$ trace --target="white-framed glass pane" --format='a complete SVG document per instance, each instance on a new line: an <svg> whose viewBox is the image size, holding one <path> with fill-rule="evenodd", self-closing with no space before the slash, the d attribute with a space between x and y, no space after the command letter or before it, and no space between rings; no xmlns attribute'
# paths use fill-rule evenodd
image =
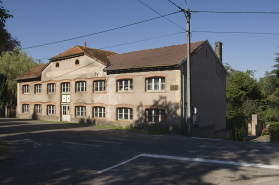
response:
<svg viewBox="0 0 279 185"><path fill-rule="evenodd" d="M159 78L154 78L154 90L159 90Z"/></svg>

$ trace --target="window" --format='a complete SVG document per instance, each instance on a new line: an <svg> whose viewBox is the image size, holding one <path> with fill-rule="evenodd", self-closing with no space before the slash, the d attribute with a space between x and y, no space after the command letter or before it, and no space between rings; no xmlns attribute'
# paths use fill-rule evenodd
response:
<svg viewBox="0 0 279 185"><path fill-rule="evenodd" d="M94 92L101 92L105 91L105 81L103 80L97 80L99 81L94 81Z"/></svg>
<svg viewBox="0 0 279 185"><path fill-rule="evenodd" d="M122 80L118 80L117 82L118 88L118 92L131 91L133 91L133 80L131 79L124 79Z"/></svg>
<svg viewBox="0 0 279 185"><path fill-rule="evenodd" d="M133 120L133 109L129 108L118 108L117 110L118 116L118 120L129 120L127 121Z"/></svg>
<svg viewBox="0 0 279 185"><path fill-rule="evenodd" d="M154 78L150 78L146 79L146 90L149 91L164 91L165 89L165 78L163 77L152 77Z"/></svg>
<svg viewBox="0 0 279 185"><path fill-rule="evenodd" d="M156 109L147 109L146 112L146 121L149 122L161 122L165 121L165 112L164 110Z"/></svg>
<svg viewBox="0 0 279 185"><path fill-rule="evenodd" d="M68 82L66 83L62 83L62 93L70 92L70 83Z"/></svg>
<svg viewBox="0 0 279 185"><path fill-rule="evenodd" d="M29 94L30 93L29 89L29 85L23 85L23 94Z"/></svg>
<svg viewBox="0 0 279 185"><path fill-rule="evenodd" d="M86 107L84 106L76 106L76 117L81 117L86 116Z"/></svg>
<svg viewBox="0 0 279 185"><path fill-rule="evenodd" d="M41 106L42 105L36 104L35 107L35 113L40 114L42 113Z"/></svg>
<svg viewBox="0 0 279 185"><path fill-rule="evenodd" d="M93 109L94 113L93 111L94 118L105 118L105 108L103 107L94 107Z"/></svg>
<svg viewBox="0 0 279 185"><path fill-rule="evenodd" d="M41 86L43 85L39 84L36 84L35 87L35 93L41 93Z"/></svg>
<svg viewBox="0 0 279 185"><path fill-rule="evenodd" d="M23 104L22 111L24 113L28 113L29 111L29 104Z"/></svg>
<svg viewBox="0 0 279 185"><path fill-rule="evenodd" d="M53 105L49 105L47 106L48 110L48 115L55 115L55 106Z"/></svg>
<svg viewBox="0 0 279 185"><path fill-rule="evenodd" d="M81 81L76 83L76 88L77 92L86 92L86 82L85 81Z"/></svg>
<svg viewBox="0 0 279 185"><path fill-rule="evenodd" d="M79 65L79 60L75 60L75 65Z"/></svg>
<svg viewBox="0 0 279 185"><path fill-rule="evenodd" d="M55 93L55 85L56 84L52 83L47 85L48 89L48 93Z"/></svg>
<svg viewBox="0 0 279 185"><path fill-rule="evenodd" d="M57 62L56 64L56 68L59 68L59 63Z"/></svg>

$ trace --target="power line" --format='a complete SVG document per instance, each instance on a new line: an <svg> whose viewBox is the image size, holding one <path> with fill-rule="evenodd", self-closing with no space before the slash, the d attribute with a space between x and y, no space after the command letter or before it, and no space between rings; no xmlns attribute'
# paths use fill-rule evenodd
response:
<svg viewBox="0 0 279 185"><path fill-rule="evenodd" d="M185 0L186 8L188 9L187 1Z"/></svg>
<svg viewBox="0 0 279 185"><path fill-rule="evenodd" d="M168 0L168 1L178 8L181 10L179 11L185 10L174 3L170 0Z"/></svg>
<svg viewBox="0 0 279 185"><path fill-rule="evenodd" d="M179 11L171 13L165 15L161 15L161 16L149 19L142 21L141 21L134 23L118 27L102 31L86 35L76 37L68 39L66 39L58 41L48 43L44 44L37 45L24 48L21 49L28 49L38 47L54 44L62 42L64 42L77 39L86 37L99 34L115 30L131 26L139 24L153 20L163 17L175 14L181 12Z"/></svg>
<svg viewBox="0 0 279 185"><path fill-rule="evenodd" d="M279 14L279 12L244 12L228 11L204 11L192 10L189 12L198 13L221 13L236 14Z"/></svg>
<svg viewBox="0 0 279 185"><path fill-rule="evenodd" d="M140 0L138 0L138 1L153 11L162 16L162 14L161 14L146 4L144 3ZM164 18L178 27L184 30L185 31L187 30L185 29L174 22L169 19L165 17Z"/></svg>
<svg viewBox="0 0 279 185"><path fill-rule="evenodd" d="M265 35L263 34L268 35L272 35L279 34L279 32L275 33L277 32L273 33L263 32L227 32L213 31L192 31L190 32L203 33L213 33L228 34L260 34Z"/></svg>
<svg viewBox="0 0 279 185"><path fill-rule="evenodd" d="M122 46L135 43L147 41L156 39L170 36L181 34L183 33L183 34L186 32L179 32L171 34L155 37L146 39L139 40L137 41L133 41L125 43L115 45L103 47L101 48L96 48L99 49L103 49L115 47ZM47 57L45 58L40 58L43 59L49 59L52 57Z"/></svg>

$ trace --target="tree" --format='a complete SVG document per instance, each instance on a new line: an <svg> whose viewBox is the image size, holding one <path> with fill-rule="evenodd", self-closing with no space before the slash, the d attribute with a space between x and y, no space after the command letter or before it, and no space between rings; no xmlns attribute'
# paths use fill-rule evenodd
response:
<svg viewBox="0 0 279 185"><path fill-rule="evenodd" d="M12 18L13 16L8 13L9 11L2 6L0 6L0 54L4 51L12 51L16 46L20 47L20 43L18 39L17 38L13 38L9 32L5 29L5 23L8 18ZM1 0L0 3L2 3Z"/></svg>
<svg viewBox="0 0 279 185"><path fill-rule="evenodd" d="M0 102L3 106L3 104L12 106L12 107L16 106L17 94L17 83L15 80L17 77L23 74L33 68L39 63L41 63L42 62L38 61L35 62L32 58L27 56L25 52L20 50L17 46L12 52L8 51L2 53L2 56L0 56L0 74L1 80L3 79L7 82L3 84L0 84L0 91L1 99L2 101Z"/></svg>
<svg viewBox="0 0 279 185"><path fill-rule="evenodd" d="M247 121L249 120L252 114L259 112L259 105L262 98L262 93L256 80L254 77L254 71L248 70L245 72L233 69L230 65L225 65L228 72L227 79L227 85L226 94L227 100L226 109L227 121L228 127L232 130L233 134L233 140L245 140L245 134L247 125Z"/></svg>
<svg viewBox="0 0 279 185"><path fill-rule="evenodd" d="M278 63L274 65L273 68L276 68L270 72L273 74L275 74L276 77L279 78L279 53L276 53L276 54L278 57L274 60Z"/></svg>

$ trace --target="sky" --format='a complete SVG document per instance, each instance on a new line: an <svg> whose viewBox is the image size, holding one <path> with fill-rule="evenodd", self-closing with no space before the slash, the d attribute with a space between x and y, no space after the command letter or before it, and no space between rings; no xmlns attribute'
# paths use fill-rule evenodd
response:
<svg viewBox="0 0 279 185"><path fill-rule="evenodd" d="M2 6L9 11L13 18L7 20L5 27L12 36L18 38L24 51L35 60L39 58L46 64L48 59L65 51L76 45L83 46L85 41L88 47L107 50L119 53L126 53L132 51L161 47L186 43L186 32L182 28L186 29L186 18L182 12L171 15L166 17L173 22L171 22L163 18L157 19L139 24L97 34L96 33L161 16L137 0L24 0L2 0ZM195 42L203 40L208 40L213 48L215 42L219 41L223 43L223 63L231 65L235 69L243 71L250 70L255 70L255 78L263 77L266 71L271 71L272 67L275 63L276 53L279 53L279 34L250 34L253 33L279 33L279 14L231 14L209 13L193 13L191 15L191 42ZM185 0L171 0L176 4L181 7L186 9L186 3L189 10L204 11L226 11L249 12L278 12L279 0ZM179 9L167 0L141 0L142 2L163 15L179 11ZM93 35L72 40L38 47L28 48L34 46L50 43L86 35ZM210 32L251 32L247 34L212 33Z"/></svg>

